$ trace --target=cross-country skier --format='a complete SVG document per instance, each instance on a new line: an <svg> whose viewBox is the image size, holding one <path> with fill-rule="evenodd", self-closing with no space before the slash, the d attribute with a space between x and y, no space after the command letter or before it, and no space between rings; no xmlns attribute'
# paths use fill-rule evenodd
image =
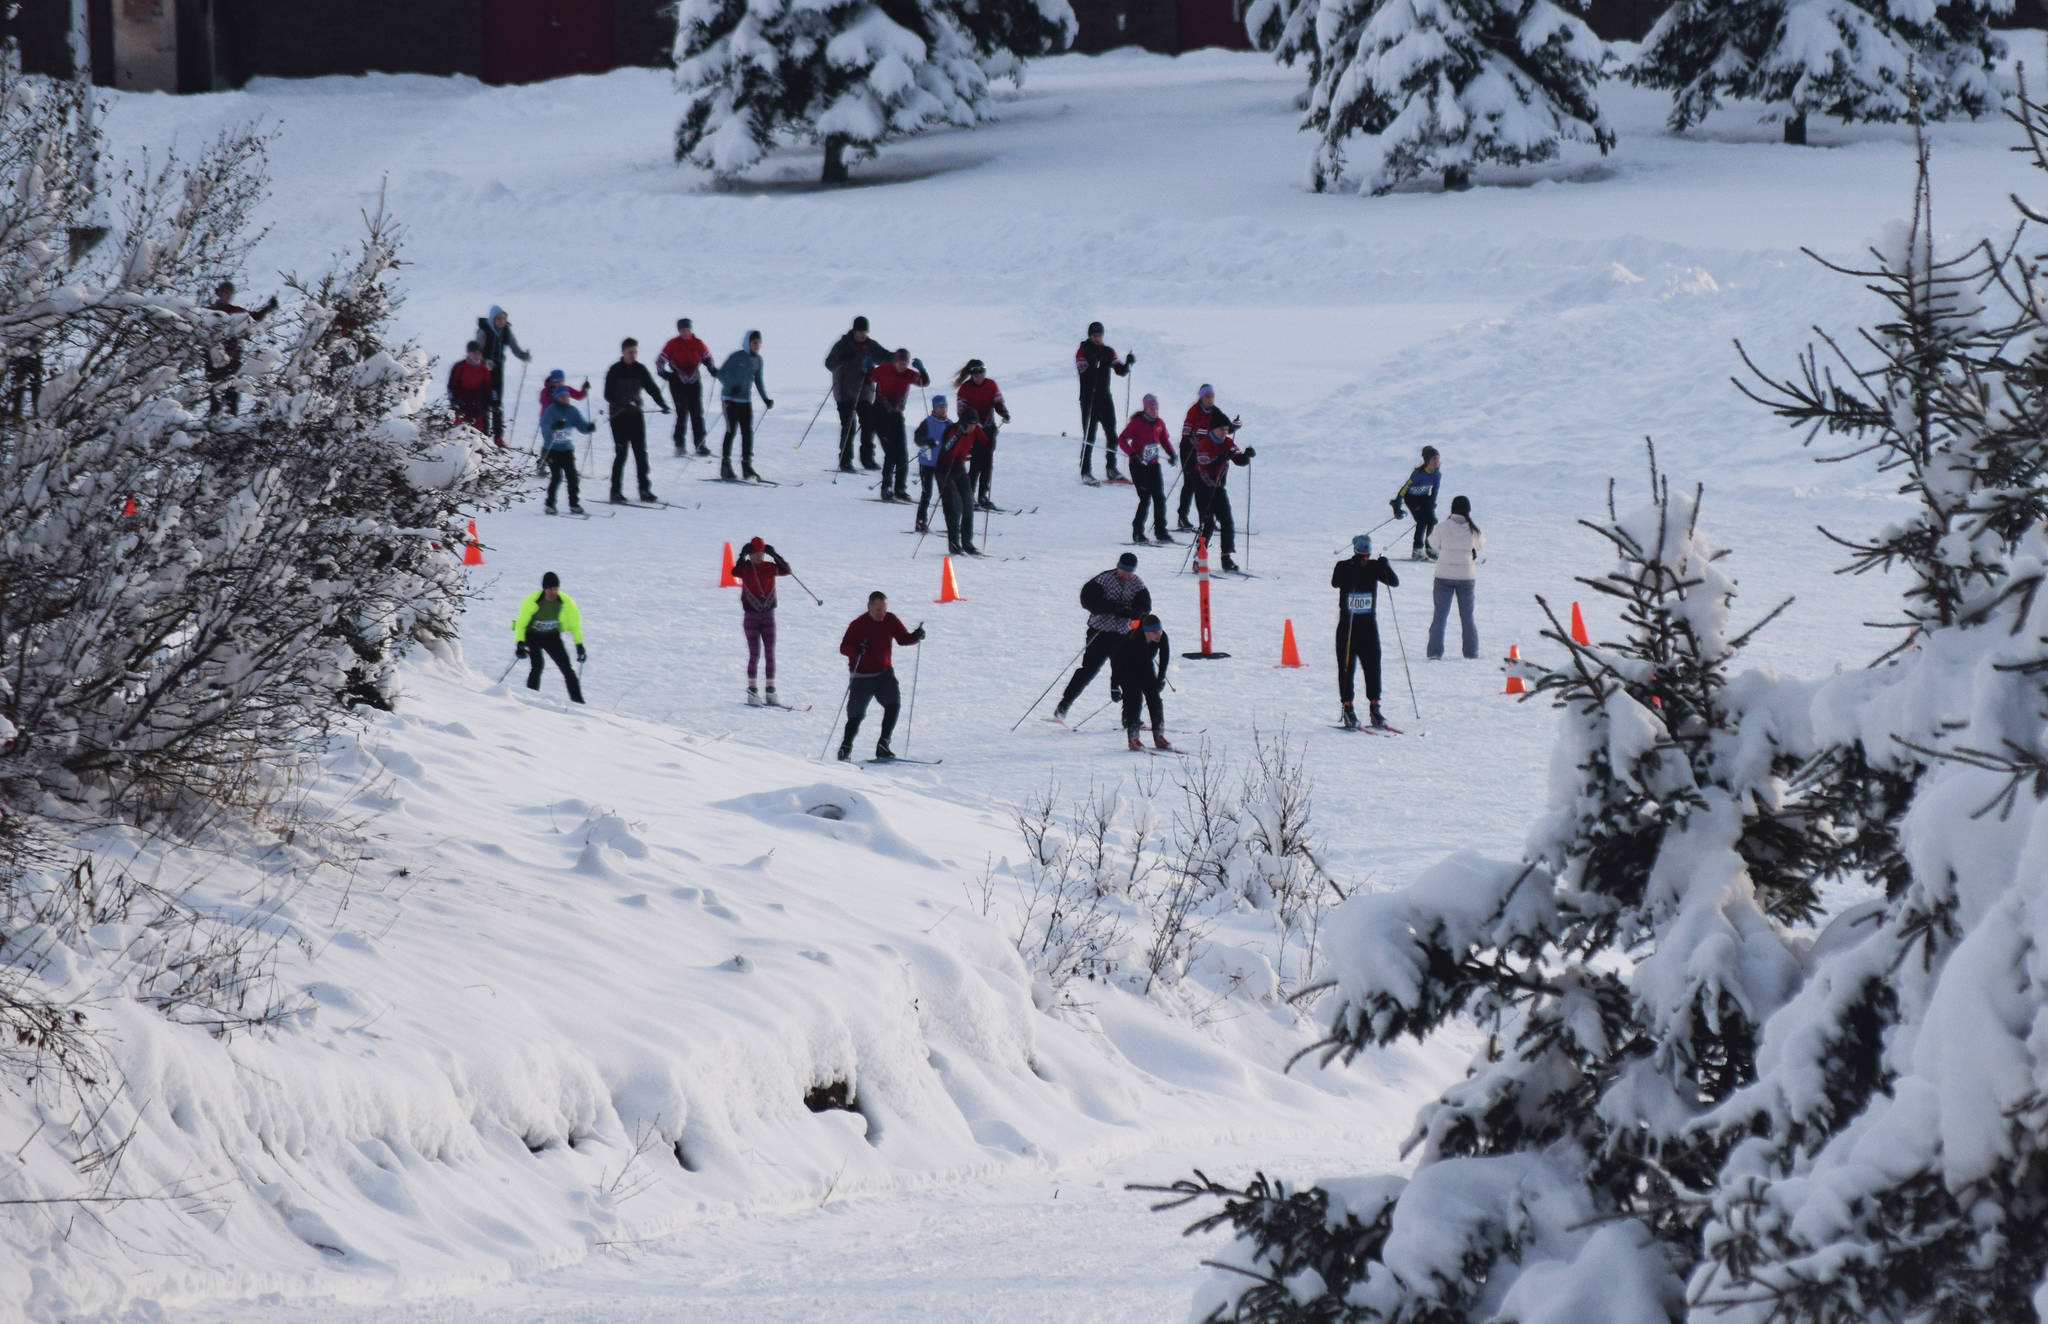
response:
<svg viewBox="0 0 2048 1324"><path fill-rule="evenodd" d="M1089 323L1086 336L1077 349L1074 360L1079 381L1082 422L1081 477L1092 480L1093 433L1099 427L1103 438L1106 479L1113 481L1119 479L1114 447L1115 419L1118 415L1111 388L1111 374L1127 376L1136 355L1120 356L1104 342L1105 329L1100 321Z"/></svg>
<svg viewBox="0 0 2048 1324"><path fill-rule="evenodd" d="M1339 618L1335 634L1335 653L1339 668L1338 687L1342 711L1339 723L1346 729L1357 729L1359 725L1354 709L1353 662L1357 662L1363 669L1371 726L1386 727L1381 711L1381 660L1376 611L1379 586L1396 587L1400 582L1384 555L1374 559L1370 535L1361 534L1353 538L1354 556L1335 563L1329 583L1338 590Z"/></svg>
<svg viewBox="0 0 2048 1324"><path fill-rule="evenodd" d="M515 659L531 659L526 687L538 691L545 661L551 658L564 679L571 702L584 703L579 678L570 661L561 635L566 632L574 640L576 663L588 661L577 603L560 589L560 577L551 570L542 576L542 588L523 600L511 627L515 638Z"/></svg>
<svg viewBox="0 0 2048 1324"><path fill-rule="evenodd" d="M466 424L488 437L491 382L490 368L484 363L481 343L473 340L467 344L464 358L451 366L447 382L447 389L458 423Z"/></svg>
<svg viewBox="0 0 2048 1324"><path fill-rule="evenodd" d="M1140 729L1140 703L1149 711L1154 748L1169 751L1172 747L1164 733L1162 691L1170 655L1168 640L1158 616L1146 613L1141 620L1129 622L1130 628L1117 639L1110 659L1112 687L1120 691L1122 700L1122 721L1130 750L1141 750Z"/></svg>
<svg viewBox="0 0 2048 1324"><path fill-rule="evenodd" d="M988 376L983 360L971 359L955 374L953 381L961 406L975 409L986 441L973 456L970 477L977 509L994 509L991 492L994 451L999 433L997 417L1006 425L1011 418L999 386Z"/></svg>
<svg viewBox="0 0 2048 1324"><path fill-rule="evenodd" d="M909 456L907 446L905 412L911 388L929 386L930 378L921 360L913 357L907 348L898 348L889 361L872 368L869 379L873 397L874 429L883 449L880 489L881 500L909 502L907 488Z"/></svg>
<svg viewBox="0 0 2048 1324"><path fill-rule="evenodd" d="M765 653L766 704L778 704L775 686L776 606L776 577L792 573L789 563L758 535L745 544L734 563L733 572L739 582L743 617L743 629L748 645L747 682L747 703L751 706L761 705L762 699L756 687L757 662Z"/></svg>
<svg viewBox="0 0 2048 1324"><path fill-rule="evenodd" d="M484 360L491 366L491 396L490 433L497 444L504 445L504 420L503 413L505 356L508 351L522 362L530 362L532 354L519 345L509 323L509 317L503 308L493 305L485 318L478 319L478 333L476 338L482 347Z"/></svg>
<svg viewBox="0 0 2048 1324"><path fill-rule="evenodd" d="M570 401L569 387L559 386L554 401L542 414L540 424L544 458L550 475L544 507L546 514L557 514L556 495L558 486L566 478L570 513L577 516L585 513L579 502L579 476L575 461L575 432L594 433L595 428Z"/></svg>
<svg viewBox="0 0 2048 1324"><path fill-rule="evenodd" d="M916 530L920 533L928 533L930 505L934 491L938 485L940 457L952 426L948 413L948 398L942 394L934 394L930 400L930 414L921 421L912 438L921 482L921 488L916 519ZM941 492L941 513L945 496Z"/></svg>
<svg viewBox="0 0 2048 1324"><path fill-rule="evenodd" d="M1189 409L1184 419L1179 441L1182 489L1179 497L1177 527L1179 531L1194 532L1196 527L1189 519L1191 505L1196 500L1198 485L1195 475L1195 454L1198 443L1215 426L1227 424L1234 429L1239 425L1237 420L1229 417L1215 404L1215 387L1205 383L1200 388L1197 400Z"/></svg>
<svg viewBox="0 0 2048 1324"><path fill-rule="evenodd" d="M1399 519L1404 502L1414 524L1411 560L1436 559L1427 549L1428 534L1436 527L1435 501L1441 482L1439 452L1432 446L1424 445L1420 452L1421 461L1389 503L1395 517Z"/></svg>
<svg viewBox="0 0 2048 1324"><path fill-rule="evenodd" d="M572 401L581 402L588 398L590 383L586 378L580 388L568 385L565 371L559 368L551 369L538 392L538 406L544 410L554 399L557 388L566 388L569 392Z"/></svg>
<svg viewBox="0 0 2048 1324"><path fill-rule="evenodd" d="M892 645L914 646L926 638L923 626L911 632L888 609L886 594L876 590L869 595L867 611L850 622L843 635L839 651L849 659L850 679L846 725L838 753L839 761L849 761L853 742L871 700L882 704L882 727L874 755L879 761L894 758L890 742L901 705L900 690L892 665Z"/></svg>
<svg viewBox="0 0 2048 1324"><path fill-rule="evenodd" d="M1110 656L1120 638L1129 631L1129 621L1151 613L1151 600L1148 589L1136 573L1137 555L1127 551L1119 557L1116 567L1085 581L1080 592L1081 605L1090 613L1081 661L1055 709L1053 720L1063 722L1074 702Z"/></svg>
<svg viewBox="0 0 2048 1324"><path fill-rule="evenodd" d="M605 374L604 393L615 449L611 473L610 502L617 504L628 504L621 488L629 449L634 460L640 501L650 502L657 499L650 485L644 417L638 399L643 390L665 415L670 411L645 364L637 359L638 341L630 336L621 342L621 358Z"/></svg>
<svg viewBox="0 0 2048 1324"><path fill-rule="evenodd" d="M766 410L773 408L773 400L767 396L763 381L762 335L756 330L747 333L740 348L727 357L718 370L722 391L722 406L726 420L721 475L726 480L735 480L732 464L732 449L735 431L742 436L742 476L749 481L760 477L751 466L753 435L752 393L758 388Z"/></svg>
<svg viewBox="0 0 2048 1324"><path fill-rule="evenodd" d="M209 380L217 383L225 381L238 373L242 362L242 340L238 335L221 340L215 349L213 361L209 362L207 373ZM221 281L216 288L214 302L209 306L213 311L225 314L247 316L252 324L263 320L278 307L278 299L274 296L253 312L234 303L236 288L231 281ZM210 412L217 412L224 406L231 415L239 413L240 392L230 389L213 391L210 398Z"/></svg>
<svg viewBox="0 0 2048 1324"><path fill-rule="evenodd" d="M1220 524L1221 536L1221 567L1226 572L1237 572L1239 568L1234 560L1234 516L1226 484L1229 466L1245 466L1256 456L1255 448L1238 448L1234 440L1232 425L1225 423L1212 424L1196 446L1195 467L1191 481L1196 485L1196 497L1202 519L1200 537L1211 540Z"/></svg>
<svg viewBox="0 0 2048 1324"><path fill-rule="evenodd" d="M962 406L959 420L947 433L938 457L938 476L942 508L947 528L949 551L954 554L981 555L972 538L974 516L969 478L973 453L981 445L982 433L976 413L972 408Z"/></svg>
<svg viewBox="0 0 2048 1324"><path fill-rule="evenodd" d="M1444 656L1446 623L1451 605L1455 601L1460 615L1462 656L1470 661L1478 657L1478 640L1474 612L1474 603L1477 557L1484 547L1484 534L1471 519L1471 503L1464 494L1453 497L1450 516L1429 534L1428 545L1437 561L1433 586L1433 615L1427 642L1426 658L1439 661Z"/></svg>
<svg viewBox="0 0 2048 1324"><path fill-rule="evenodd" d="M668 382L675 412L673 441L676 454L686 454L688 436L693 432L696 455L706 456L710 453L705 440L706 431L703 404L703 372L707 367L715 371L714 357L706 343L694 334L691 318L677 320L677 334L665 344L656 361L657 372Z"/></svg>
<svg viewBox="0 0 2048 1324"><path fill-rule="evenodd" d="M1117 445L1127 458L1129 472L1138 497L1132 525L1132 542L1145 544L1144 528L1148 502L1152 510L1155 541L1164 544L1174 543L1166 527L1166 497L1160 462L1176 463L1170 433L1159 413L1159 403L1155 395L1146 393L1141 411L1132 415L1117 439Z"/></svg>
<svg viewBox="0 0 2048 1324"><path fill-rule="evenodd" d="M844 472L853 472L854 439L858 432L862 467L870 471L880 467L874 457L875 421L868 378L873 369L892 358L892 352L870 338L868 319L864 316L854 317L850 330L836 341L823 362L833 376L833 391L840 422L839 469Z"/></svg>

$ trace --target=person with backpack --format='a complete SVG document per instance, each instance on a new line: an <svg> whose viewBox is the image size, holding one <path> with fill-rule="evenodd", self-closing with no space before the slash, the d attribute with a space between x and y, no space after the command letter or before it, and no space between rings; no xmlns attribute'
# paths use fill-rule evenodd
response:
<svg viewBox="0 0 2048 1324"><path fill-rule="evenodd" d="M920 359L913 358L908 348L898 348L890 359L871 370L869 380L874 404L875 432L882 445L883 459L880 480L880 500L909 502L907 489L909 457L907 446L905 415L909 389L930 385L930 378Z"/></svg>
<svg viewBox="0 0 2048 1324"><path fill-rule="evenodd" d="M628 336L621 343L621 358L605 373L604 396L615 447L611 476L610 502L614 504L629 504L621 488L629 449L635 464L640 502L654 502L657 498L650 485L644 416L638 399L644 391L665 415L670 411L645 364L637 360L637 340Z"/></svg>
<svg viewBox="0 0 2048 1324"><path fill-rule="evenodd" d="M532 354L519 345L509 323L509 316L502 307L493 305L486 317L478 319L476 340L481 344L484 361L491 367L491 396L490 433L497 445L504 445L504 418L503 411L505 355L509 352L523 363L531 360Z"/></svg>
<svg viewBox="0 0 2048 1324"><path fill-rule="evenodd" d="M978 358L969 360L953 377L957 397L962 406L975 409L986 441L973 456L970 475L975 507L982 510L994 510L991 494L993 455L999 433L996 421L998 414L1005 425L1011 418L999 386L987 373L985 364Z"/></svg>
<svg viewBox="0 0 2048 1324"><path fill-rule="evenodd" d="M1221 526L1221 567L1224 572L1239 573L1239 568L1234 559L1234 515L1226 484L1230 465L1245 466L1256 456L1255 448L1237 448L1231 424L1217 423L1211 425L1197 444L1192 482L1196 487L1196 498L1202 519L1199 537L1210 540Z"/></svg>
<svg viewBox="0 0 2048 1324"><path fill-rule="evenodd" d="M892 359L893 353L871 338L866 316L855 316L850 329L834 343L823 363L832 376L832 389L840 421L839 470L854 473L854 439L858 432L861 466L870 471L880 468L874 457L875 421L869 377L874 368Z"/></svg>
<svg viewBox="0 0 2048 1324"><path fill-rule="evenodd" d="M1089 613L1082 659L1062 695L1051 720L1063 723L1073 703L1112 654L1119 640L1129 631L1129 621L1150 614L1152 607L1149 591L1136 572L1138 559L1135 553L1124 552L1114 568L1085 581L1080 591L1080 603Z"/></svg>
<svg viewBox="0 0 2048 1324"><path fill-rule="evenodd" d="M918 533L928 533L930 507L934 491L938 486L940 457L952 427L948 412L948 399L943 393L931 396L929 414L920 423L913 436L921 487L915 526ZM943 514L943 494L941 494L941 509Z"/></svg>
<svg viewBox="0 0 2048 1324"><path fill-rule="evenodd" d="M1116 640L1110 662L1113 692L1121 692L1122 720L1130 751L1141 751L1144 747L1140 739L1140 704L1149 711L1154 749L1169 750L1173 748L1165 736L1162 695L1171 648L1158 616L1149 614L1128 623L1130 628Z"/></svg>
<svg viewBox="0 0 2048 1324"><path fill-rule="evenodd" d="M697 456L708 456L703 399L703 373L707 367L715 370L712 353L704 341L694 334L692 320L686 317L676 321L677 334L664 345L656 360L656 371L669 384L675 412L673 442L676 455L686 454L692 433Z"/></svg>
<svg viewBox="0 0 2048 1324"><path fill-rule="evenodd" d="M484 362L480 343L473 340L467 344L464 358L452 365L447 381L449 398L459 424L466 424L485 436L489 436L489 418L491 379L490 369Z"/></svg>
<svg viewBox="0 0 2048 1324"><path fill-rule="evenodd" d="M1460 494L1452 499L1450 517L1431 531L1427 544L1437 562L1433 587L1434 605L1425 658L1440 661L1444 655L1446 626L1451 605L1455 601L1460 615L1462 656L1469 661L1478 657L1478 638L1474 614L1476 560L1484 545L1484 534L1472 520L1470 498Z"/></svg>
<svg viewBox="0 0 2048 1324"><path fill-rule="evenodd" d="M1339 617L1335 637L1335 653L1339 668L1338 687L1342 709L1339 726L1350 731L1360 727L1354 708L1353 663L1363 670L1371 726L1378 729L1387 727L1379 705L1382 691L1381 658L1376 611L1380 587L1395 588L1400 583L1384 555L1374 559L1370 535L1360 534L1352 539L1354 555L1335 564L1329 583L1338 590Z"/></svg>
<svg viewBox="0 0 2048 1324"><path fill-rule="evenodd" d="M901 705L900 689L892 665L892 645L915 646L927 636L923 625L911 632L889 611L886 595L878 590L870 593L866 612L851 621L843 634L839 652L850 660L846 724L837 756L840 761L849 761L853 742L871 701L882 704L882 726L875 752L876 760L894 759L890 743Z"/></svg>
<svg viewBox="0 0 2048 1324"><path fill-rule="evenodd" d="M974 513L969 478L973 454L983 436L976 413L971 407L961 407L959 420L948 432L938 455L939 485L950 554L981 555L972 538Z"/></svg>
<svg viewBox="0 0 2048 1324"><path fill-rule="evenodd" d="M792 573L791 565L758 535L746 542L732 567L735 578L739 581L743 619L743 630L748 646L746 703L758 707L764 702L756 686L757 664L765 653L766 705L779 706L775 688L776 596L775 578Z"/></svg>
<svg viewBox="0 0 2048 1324"><path fill-rule="evenodd" d="M727 357L718 370L722 391L722 405L726 421L720 477L728 481L737 481L732 466L732 451L735 432L742 436L742 477L747 480L759 480L751 465L754 434L753 427L752 394L758 388L765 410L773 408L773 400L767 396L763 380L762 335L758 330L748 331L740 348Z"/></svg>
<svg viewBox="0 0 2048 1324"><path fill-rule="evenodd" d="M1197 527L1190 521L1190 509L1198 494L1195 457L1198 445L1215 426L1229 425L1234 431L1239 422L1226 414L1215 404L1215 387L1205 383L1200 387L1197 400L1187 411L1179 439L1179 461L1182 472L1182 488L1178 504L1177 530L1194 533Z"/></svg>
<svg viewBox="0 0 2048 1324"><path fill-rule="evenodd" d="M1103 440L1106 481L1119 481L1114 442L1117 411L1112 391L1111 376L1127 376L1135 361L1135 354L1120 356L1104 342L1105 329L1101 321L1090 322L1085 337L1077 349L1074 359L1079 384L1082 421L1082 442L1079 473L1084 480L1093 481L1092 462L1094 432L1099 426Z"/></svg>
<svg viewBox="0 0 2048 1324"><path fill-rule="evenodd" d="M531 659L526 688L538 691L546 660L552 660L564 679L569 698L578 705L584 702L578 674L571 665L562 637L565 632L574 640L576 663L587 661L579 609L573 598L560 590L560 577L553 570L543 574L541 589L523 599L512 624L516 660Z"/></svg>
<svg viewBox="0 0 2048 1324"><path fill-rule="evenodd" d="M1146 393L1141 411L1132 415L1117 439L1117 446L1126 455L1128 468L1137 496L1137 505L1132 524L1132 543L1145 544L1144 528L1148 503L1152 510L1155 541L1162 544L1174 544L1166 526L1166 496L1160 461L1176 463L1170 433L1159 413L1159 403L1155 395Z"/></svg>
<svg viewBox="0 0 2048 1324"><path fill-rule="evenodd" d="M1436 447L1426 445L1421 448L1420 461L1390 503L1395 518L1399 518L1404 504L1414 523L1411 560L1436 559L1428 550L1427 537L1436 526L1435 500L1441 484L1440 457Z"/></svg>
<svg viewBox="0 0 2048 1324"><path fill-rule="evenodd" d="M586 514L579 501L579 476L576 465L574 433L592 434L596 429L570 401L569 387L557 386L554 400L542 414L540 421L544 460L549 476L544 509L547 515L557 514L556 497L558 486L566 479L570 514L579 516Z"/></svg>

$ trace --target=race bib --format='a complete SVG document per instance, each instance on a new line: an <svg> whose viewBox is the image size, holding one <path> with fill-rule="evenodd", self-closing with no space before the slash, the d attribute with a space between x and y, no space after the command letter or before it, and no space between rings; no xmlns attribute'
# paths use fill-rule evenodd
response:
<svg viewBox="0 0 2048 1324"><path fill-rule="evenodd" d="M557 620L535 618L528 624L528 633L552 633L559 631L559 624Z"/></svg>
<svg viewBox="0 0 2048 1324"><path fill-rule="evenodd" d="M1375 591L1368 590L1361 592L1352 592L1347 594L1347 608L1349 612L1356 614L1371 613L1374 609Z"/></svg>
<svg viewBox="0 0 2048 1324"><path fill-rule="evenodd" d="M1162 446L1155 442L1146 444L1143 448L1141 454L1142 463L1155 464L1160 460L1163 450Z"/></svg>
<svg viewBox="0 0 2048 1324"><path fill-rule="evenodd" d="M567 445L573 448L573 440L570 427L566 425L560 425L553 429L551 437L552 442L559 445Z"/></svg>

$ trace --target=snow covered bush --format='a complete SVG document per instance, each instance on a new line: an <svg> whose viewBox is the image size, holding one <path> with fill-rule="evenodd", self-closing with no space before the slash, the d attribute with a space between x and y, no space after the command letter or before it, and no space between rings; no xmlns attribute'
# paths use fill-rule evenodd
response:
<svg viewBox="0 0 2048 1324"><path fill-rule="evenodd" d="M1606 48L1565 0L1326 0L1314 14L1316 44L1307 125L1321 137L1309 173L1316 192L1338 187L1345 162L1344 145L1353 134L1373 135L1376 159L1360 187L1378 194L1428 174L1441 174L1446 188L1465 187L1474 166L1488 162L1514 165L1551 160L1564 140L1594 143L1604 153L1615 139L1594 98Z"/></svg>
<svg viewBox="0 0 2048 1324"><path fill-rule="evenodd" d="M1989 28L1992 17L2012 14L2011 0L1951 0L1938 4L1899 5L1869 0L1831 0L1818 4L1773 0L1679 0L1662 13L1627 71L1632 82L1673 92L1670 127L1681 131L1705 119L1726 97L1766 103L1766 120L1782 120L1786 143L1804 144L1808 115L1827 114L1851 122L1978 117L2000 106L2011 89L2008 77L1996 67L2007 49Z"/></svg>
<svg viewBox="0 0 2048 1324"><path fill-rule="evenodd" d="M867 0L683 0L677 9L676 80L687 104L676 134L676 160L689 160L723 179L745 172L785 138L823 144L823 181L844 181L849 164L872 157L881 142L940 125L972 125L987 117L991 78L1022 78L1022 59L1065 46L1078 27L1066 0L922 0L886 6Z"/></svg>

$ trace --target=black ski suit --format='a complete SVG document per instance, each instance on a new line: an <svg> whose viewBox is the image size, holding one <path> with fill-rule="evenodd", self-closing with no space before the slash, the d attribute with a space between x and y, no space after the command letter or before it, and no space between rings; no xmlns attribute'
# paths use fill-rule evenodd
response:
<svg viewBox="0 0 2048 1324"><path fill-rule="evenodd" d="M1162 691L1168 666L1170 643L1164 631L1156 644L1148 641L1142 628L1133 628L1115 641L1110 661L1112 685L1122 694L1122 727L1133 736L1140 730L1140 704L1148 711L1151 727L1155 735L1163 735Z"/></svg>
<svg viewBox="0 0 2048 1324"><path fill-rule="evenodd" d="M1076 351L1075 362L1079 383L1079 399L1082 421L1081 474L1092 477L1092 456L1095 429L1099 428L1103 438L1106 477L1118 477L1115 443L1119 414L1112 392L1111 375L1128 376L1129 365L1107 344L1084 339Z"/></svg>
<svg viewBox="0 0 2048 1324"><path fill-rule="evenodd" d="M1057 711L1063 715L1110 657L1117 642L1129 629L1130 621L1151 613L1152 606L1149 590L1134 572L1126 579L1119 579L1120 571L1112 569L1093 577L1081 587L1080 604L1090 612L1087 635L1081 661L1060 699Z"/></svg>
<svg viewBox="0 0 2048 1324"><path fill-rule="evenodd" d="M505 355L508 351L523 362L531 361L531 353L519 345L508 320L502 331L494 327L488 317L478 318L478 332L475 338L482 348L484 359L491 367L490 410L490 433L494 439L502 441L504 437L504 417L503 408Z"/></svg>
<svg viewBox="0 0 2048 1324"><path fill-rule="evenodd" d="M651 493L644 417L639 406L639 394L644 390L665 413L668 407L645 364L637 362L629 364L622 359L611 366L606 375L603 389L615 450L611 473L611 497L621 498L624 469L629 451L634 459L639 491L643 500L650 499Z"/></svg>
<svg viewBox="0 0 2048 1324"><path fill-rule="evenodd" d="M854 439L858 433L862 466L871 469L878 467L874 455L877 418L868 377L873 368L892 359L895 351L884 347L870 335L865 341L856 341L850 330L836 341L825 358L824 365L832 374L832 388L840 422L840 467L847 468L853 463Z"/></svg>
<svg viewBox="0 0 2048 1324"><path fill-rule="evenodd" d="M1336 562L1331 575L1330 585L1338 590L1339 617L1335 633L1335 654L1339 669L1338 684L1340 701L1347 706L1354 702L1352 665L1355 660L1363 669L1368 702L1378 704L1382 691L1380 643L1377 628L1378 586L1398 587L1399 579L1383 555L1370 560L1355 556Z"/></svg>

